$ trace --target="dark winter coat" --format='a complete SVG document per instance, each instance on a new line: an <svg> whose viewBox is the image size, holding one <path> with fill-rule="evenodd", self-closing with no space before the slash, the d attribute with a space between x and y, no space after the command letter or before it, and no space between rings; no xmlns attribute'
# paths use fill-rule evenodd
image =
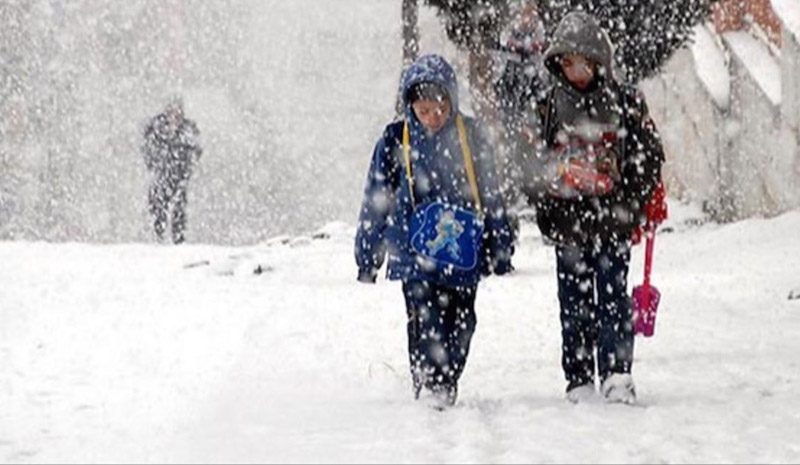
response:
<svg viewBox="0 0 800 465"><path fill-rule="evenodd" d="M167 114L160 114L151 120L144 131L144 142L142 146L142 151L146 166L158 179L165 180L173 183L188 180L191 175L194 163L202 156L202 150L199 144L199 130L194 122L184 118L176 129L171 129Z"/></svg>
<svg viewBox="0 0 800 465"><path fill-rule="evenodd" d="M482 251L482 266L468 272L460 271L444 277L421 268L419 259L409 246L409 225L415 205L436 201L475 210L473 196L467 176L455 116L458 112L458 93L455 73L448 63L439 56L429 55L419 59L404 74L402 88L405 118L409 125L414 192L413 201L409 193L409 184L406 178L402 142L404 122L389 124L375 147L368 176L355 244L355 252L360 280L372 281L388 255L388 279L412 281L416 280L429 281L451 286L472 285L479 281L481 273L487 274L493 271L501 275L509 270L512 248L510 231L499 192L493 151L483 130L473 118L464 117L469 144L471 148L486 223ZM407 94L412 86L423 82L439 83L447 92L452 106L451 118L442 129L430 136L412 110Z"/></svg>
<svg viewBox="0 0 800 465"><path fill-rule="evenodd" d="M545 156L556 145L562 129L586 120L617 128L617 137L613 151L620 178L609 194L565 199L542 192L537 202L538 223L543 234L559 244L580 246L599 239L603 241L627 241L636 227L644 223L644 208L659 182L664 155L660 139L648 112L643 96L632 87L620 85L612 77L612 49L605 34L593 18L585 13L570 13L561 23L554 34L552 43L546 54L545 63L553 78L553 87L541 106L542 134L545 144ZM557 58L568 53L588 56L600 64L601 70L597 79L589 89L582 91L575 88L564 77Z"/></svg>

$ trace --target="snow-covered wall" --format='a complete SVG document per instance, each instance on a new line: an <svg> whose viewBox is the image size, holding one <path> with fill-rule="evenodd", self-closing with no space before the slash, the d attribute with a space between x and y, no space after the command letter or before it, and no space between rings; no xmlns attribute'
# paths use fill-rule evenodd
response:
<svg viewBox="0 0 800 465"><path fill-rule="evenodd" d="M774 7L783 24L782 49L782 71L783 97L782 116L786 124L794 128L800 128L800 5L794 0L773 0Z"/></svg>
<svg viewBox="0 0 800 465"><path fill-rule="evenodd" d="M642 86L647 98L651 112L662 138L666 152L665 179L670 189L670 194L682 198L709 201L718 198L718 176L720 157L721 134L716 128L723 126L721 111L715 104L708 91L694 73L696 58L688 51L681 51L675 56L669 69L658 78L647 81Z"/></svg>
<svg viewBox="0 0 800 465"><path fill-rule="evenodd" d="M793 160L793 166L788 170L794 183L793 190L796 196L800 198L800 5L794 0L773 0L773 7L782 22L783 29L781 58L782 64L782 98L781 113L782 121L780 133L780 149L785 160Z"/></svg>
<svg viewBox="0 0 800 465"><path fill-rule="evenodd" d="M798 110L795 87L787 91L787 85L795 86L797 57L796 41L776 57L765 43L745 32L726 33L723 38L702 26L697 28L695 42L691 47L676 54L660 76L642 85L661 131L667 155L666 178L673 195L703 202L709 212L720 220L731 220L758 215L772 215L800 205L797 178L798 133L796 123L786 124L797 119Z"/></svg>
<svg viewBox="0 0 800 465"><path fill-rule="evenodd" d="M711 212L720 212L724 209L721 177L724 155L731 149L727 120L730 104L730 82L727 64L722 50L712 34L706 28L698 28L696 32L696 42L691 48L678 51L663 72L657 77L643 83L642 88L647 97L651 112L661 134L666 153L665 177L671 195L688 200L701 201Z"/></svg>
<svg viewBox="0 0 800 465"><path fill-rule="evenodd" d="M789 179L785 179L786 172L777 142L780 124L781 84L779 63L771 55L766 45L746 32L729 32L723 36L731 56L730 67L732 79L731 93L732 97L731 117L736 127L733 135L733 151L726 156L728 188L732 198L735 213L734 218L742 218L760 214L775 214L786 208L785 193Z"/></svg>

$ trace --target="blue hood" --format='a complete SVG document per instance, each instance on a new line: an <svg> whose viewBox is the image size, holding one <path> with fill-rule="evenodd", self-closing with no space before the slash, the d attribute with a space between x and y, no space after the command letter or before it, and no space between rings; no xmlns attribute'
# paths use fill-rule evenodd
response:
<svg viewBox="0 0 800 465"><path fill-rule="evenodd" d="M439 55L432 54L423 56L416 60L405 72L402 81L402 90L405 118L415 126L420 124L411 108L408 98L409 91L411 87L417 84L425 82L431 82L441 85L446 91L450 100L452 109L451 115L456 115L459 111L458 100L458 89L456 75L453 69L447 61Z"/></svg>

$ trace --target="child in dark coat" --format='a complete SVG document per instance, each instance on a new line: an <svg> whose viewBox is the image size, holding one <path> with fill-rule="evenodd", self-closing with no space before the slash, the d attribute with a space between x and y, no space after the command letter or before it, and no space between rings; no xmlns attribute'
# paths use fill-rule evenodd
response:
<svg viewBox="0 0 800 465"><path fill-rule="evenodd" d="M475 121L459 113L456 78L452 67L440 56L429 55L420 58L404 74L402 92L405 120L387 126L373 153L355 244L355 252L360 282L373 283L388 254L388 279L401 280L408 317L408 347L415 398L423 391L441 408L454 405L457 395L458 381L464 369L476 323L474 307L478 282L483 275L507 273L510 267L511 236L498 188L493 153L483 130Z"/></svg>
<svg viewBox="0 0 800 465"><path fill-rule="evenodd" d="M635 403L636 395L631 373L634 343L631 302L627 289L631 237L634 230L645 222L645 207L657 186L664 157L661 143L642 96L635 89L618 83L612 76L612 48L607 36L592 16L580 11L566 16L557 28L545 56L545 64L552 76L552 88L541 108L544 169L547 181L546 190L537 200L537 219L543 234L556 243L558 289L561 311L563 349L562 364L567 379L567 398L575 403L595 394L595 375L599 376L601 394L610 402Z"/></svg>

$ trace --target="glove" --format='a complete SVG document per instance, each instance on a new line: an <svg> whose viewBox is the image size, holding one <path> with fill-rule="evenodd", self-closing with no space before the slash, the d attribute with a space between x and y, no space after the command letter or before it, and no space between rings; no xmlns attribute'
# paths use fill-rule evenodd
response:
<svg viewBox="0 0 800 465"><path fill-rule="evenodd" d="M596 164L578 160L570 160L563 169L564 181L566 185L580 192L591 195L604 195L610 193L614 186L614 181L610 174L597 169Z"/></svg>
<svg viewBox="0 0 800 465"><path fill-rule="evenodd" d="M666 202L666 192L663 184L660 181L650 200L645 207L646 223L644 227L639 226L633 231L632 238L633 245L640 244L644 232L653 232L662 223L668 218L668 206Z"/></svg>
<svg viewBox="0 0 800 465"><path fill-rule="evenodd" d="M656 226L664 222L668 216L668 206L666 202L666 192L663 183L659 183L650 201L646 206L646 216L648 224Z"/></svg>

